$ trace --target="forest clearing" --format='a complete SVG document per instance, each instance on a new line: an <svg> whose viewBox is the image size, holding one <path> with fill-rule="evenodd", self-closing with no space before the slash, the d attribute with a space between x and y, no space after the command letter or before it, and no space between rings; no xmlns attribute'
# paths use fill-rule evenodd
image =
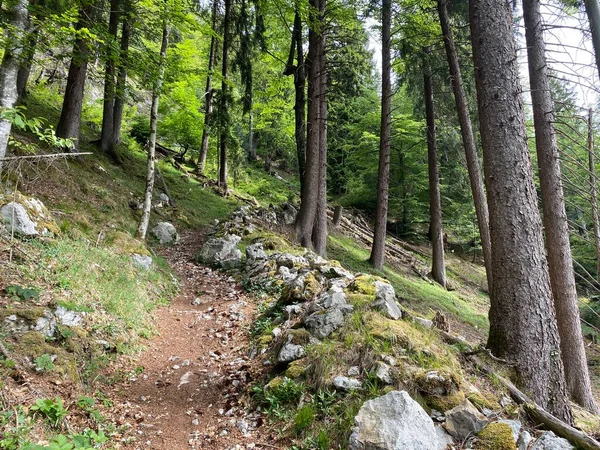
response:
<svg viewBox="0 0 600 450"><path fill-rule="evenodd" d="M6 0L0 3L2 30L0 77L0 450L142 449L437 450L509 450L600 449L600 216L598 212L596 140L599 132L600 4L597 0L521 0L295 0Z"/></svg>

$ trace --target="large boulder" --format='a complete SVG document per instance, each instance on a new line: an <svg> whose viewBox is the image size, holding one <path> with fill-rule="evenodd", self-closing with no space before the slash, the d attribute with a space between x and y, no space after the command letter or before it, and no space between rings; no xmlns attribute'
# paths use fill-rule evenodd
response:
<svg viewBox="0 0 600 450"><path fill-rule="evenodd" d="M13 232L18 235L27 236L34 236L39 234L37 230L37 224L32 221L26 209L21 203L11 202L0 208L0 215L2 216L2 220L6 225L9 232Z"/></svg>
<svg viewBox="0 0 600 450"><path fill-rule="evenodd" d="M304 320L304 324L307 330L314 336L320 339L326 338L328 336L336 330L344 325L344 315L341 309L337 308L332 308L332 309L320 311L309 316Z"/></svg>
<svg viewBox="0 0 600 450"><path fill-rule="evenodd" d="M317 312L317 311L335 308L340 309L345 314L349 313L353 311L353 306L346 301L346 295L340 287L333 286L326 292L320 295L310 309L309 312Z"/></svg>
<svg viewBox="0 0 600 450"><path fill-rule="evenodd" d="M223 237L210 239L203 245L197 258L199 262L216 267L226 268L232 268L237 266L241 263L242 255L241 251L237 247L237 246L241 239L238 235L227 235Z"/></svg>
<svg viewBox="0 0 600 450"><path fill-rule="evenodd" d="M575 447L572 445L565 439L557 437L553 432L549 431L543 433L535 442L531 450L575 450Z"/></svg>
<svg viewBox="0 0 600 450"><path fill-rule="evenodd" d="M445 413L446 417L446 429L453 437L459 440L465 440L469 435L477 433L480 431L487 425L488 421L473 405L467 398L462 403Z"/></svg>
<svg viewBox="0 0 600 450"><path fill-rule="evenodd" d="M376 289L375 296L376 298L372 305L390 319L398 320L403 316L400 308L396 301L394 288L391 284L380 281L374 281L375 291Z"/></svg>
<svg viewBox="0 0 600 450"><path fill-rule="evenodd" d="M412 399L406 391L392 391L385 395L364 403L355 419L355 427L349 441L349 450L440 450L446 448L446 444L435 429L433 421L418 403Z"/></svg>
<svg viewBox="0 0 600 450"><path fill-rule="evenodd" d="M177 243L179 240L179 236L175 228L171 223L167 222L159 222L151 231L152 235L163 245L169 245Z"/></svg>

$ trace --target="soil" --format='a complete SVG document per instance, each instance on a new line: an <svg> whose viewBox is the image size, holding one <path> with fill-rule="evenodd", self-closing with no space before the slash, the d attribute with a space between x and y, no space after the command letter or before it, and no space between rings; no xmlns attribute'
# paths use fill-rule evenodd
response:
<svg viewBox="0 0 600 450"><path fill-rule="evenodd" d="M163 450L206 449L218 450L241 449L282 449L288 446L278 445L276 433L267 427L267 422L258 412L250 412L247 388L266 369L261 358L249 358L250 346L248 327L251 322L256 300L245 295L232 276L194 263L193 258L202 242L201 233L190 232L184 235L178 245L160 250L161 255L168 261L182 283L181 294L167 306L159 310L155 320L159 335L147 342L147 347L135 360L139 375L116 388L115 407L122 415L121 423L132 425L131 435L133 441L125 445L126 449Z"/></svg>

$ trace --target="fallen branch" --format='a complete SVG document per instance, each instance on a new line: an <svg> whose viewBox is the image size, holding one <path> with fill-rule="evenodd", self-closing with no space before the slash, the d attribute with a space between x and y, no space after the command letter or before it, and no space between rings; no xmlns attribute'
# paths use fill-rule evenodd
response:
<svg viewBox="0 0 600 450"><path fill-rule="evenodd" d="M72 153L66 152L68 153L59 153L39 155L31 155L10 157L0 158L0 162L14 161L18 160L33 159L43 159L63 157L72 157L88 155L92 155L92 152L82 152Z"/></svg>
<svg viewBox="0 0 600 450"><path fill-rule="evenodd" d="M579 448L586 450L600 450L600 443L586 434L578 430L549 413L539 406L520 390L511 382L498 374L491 368L485 364L473 354L470 358L475 364L479 370L488 375L492 376L505 386L511 396L516 403L522 405L524 409L532 419L541 424L546 428L554 432L555 434L568 440Z"/></svg>

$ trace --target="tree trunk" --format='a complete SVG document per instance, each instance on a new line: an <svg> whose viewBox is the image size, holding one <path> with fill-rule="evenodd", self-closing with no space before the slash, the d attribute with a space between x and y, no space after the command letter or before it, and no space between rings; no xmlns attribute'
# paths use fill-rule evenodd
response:
<svg viewBox="0 0 600 450"><path fill-rule="evenodd" d="M8 24L11 26L5 27L4 38L6 45L2 62L0 65L0 107L9 109L14 107L18 96L17 89L17 77L20 64L20 57L23 52L24 36L27 24L28 10L28 0L17 0L11 10ZM0 160L4 158L6 154L12 123L7 120L0 120ZM0 171L2 167L2 162L0 161Z"/></svg>
<svg viewBox="0 0 600 450"><path fill-rule="evenodd" d="M446 6L447 0L438 0L438 9L450 73L450 77L453 90L465 153L467 166L481 240L488 285L488 291L491 296L492 290L491 247L489 224L489 212L484 190L481 170L469 110L467 97L464 88L458 57Z"/></svg>
<svg viewBox="0 0 600 450"><path fill-rule="evenodd" d="M215 63L216 47L216 39L215 35L219 0L213 0L212 14L211 18L212 26L212 32L210 48L205 92L204 115L204 124L200 151L197 164L197 169L198 173L204 173L209 145L209 131L213 110L213 104L212 75Z"/></svg>
<svg viewBox="0 0 600 450"><path fill-rule="evenodd" d="M594 140L592 116L592 110L590 107L588 118L588 164L590 188L590 199L592 211L594 236L596 255L596 261L597 279L600 280L600 222L598 209L597 190L596 171L595 169Z"/></svg>
<svg viewBox="0 0 600 450"><path fill-rule="evenodd" d="M73 54L69 68L67 81L60 118L56 130L56 135L63 138L70 138L74 140L77 149L79 146L79 135L84 91L87 74L87 66L90 53L90 49L88 44L84 38L77 38L74 43ZM90 18L93 13L94 4L80 8L76 30L90 27Z"/></svg>
<svg viewBox="0 0 600 450"><path fill-rule="evenodd" d="M222 79L221 98L219 115L221 124L220 137L220 157L219 178L218 183L226 196L228 194L227 173L227 146L229 138L230 128L228 108L228 103L229 89L227 81L228 71L228 55L230 43L230 13L232 0L225 0L225 12L223 24L223 49L222 72Z"/></svg>
<svg viewBox="0 0 600 450"><path fill-rule="evenodd" d="M153 88L150 121L150 133L148 145L147 180L141 219L137 231L137 236L141 239L145 239L149 222L152 204L152 198L155 176L155 157L157 130L159 98L163 83L167 59L167 51L169 40L169 34L168 21L165 7L165 17L163 21L162 39L157 78Z"/></svg>
<svg viewBox="0 0 600 450"><path fill-rule="evenodd" d="M309 48L306 63L308 78L307 138L306 143L304 180L301 192L301 204L296 223L296 236L301 245L309 249L313 249L312 234L317 211L319 197L320 171L320 155L319 150L320 140L319 136L320 102L320 96L321 84L319 79L320 69L320 35L315 28L318 21L320 0L310 0L310 9Z"/></svg>
<svg viewBox="0 0 600 450"><path fill-rule="evenodd" d="M343 207L339 205L337 205L336 207L335 205L332 223L334 228L337 228L340 224L343 214Z"/></svg>
<svg viewBox="0 0 600 450"><path fill-rule="evenodd" d="M316 213L312 236L312 244L315 251L320 256L325 257L328 231L327 228L327 120L328 114L327 91L326 37L326 33L322 26L320 32L320 39L318 51L319 67L319 118L318 122L319 134L319 150L318 148L319 160L318 196ZM320 23L325 25L325 10L326 0L320 0Z"/></svg>
<svg viewBox="0 0 600 450"><path fill-rule="evenodd" d="M382 270L384 265L388 208L390 160L391 154L391 100L392 96L391 73L391 6L392 0L383 0L382 5L382 86L379 163L378 172L378 190L373 242L370 258L370 262L375 269Z"/></svg>
<svg viewBox="0 0 600 450"><path fill-rule="evenodd" d="M432 276L434 280L444 287L446 287L446 274L444 256L444 244L442 224L441 201L438 170L437 149L434 109L434 103L431 74L428 62L425 62L424 83L427 130L428 164L429 194L430 224L430 236L432 248Z"/></svg>
<svg viewBox="0 0 600 450"><path fill-rule="evenodd" d="M129 44L131 36L131 15L130 5L124 1L124 12L122 20L122 27L120 47L120 53L114 104L114 109L113 136L111 143L115 148L107 151L116 154L116 146L120 144L121 140L121 133L122 119L126 96L127 72L129 61Z"/></svg>
<svg viewBox="0 0 600 450"><path fill-rule="evenodd" d="M568 391L575 402L593 412L598 411L593 398L581 328L576 287L569 238L569 232L564 200L559 154L554 125L554 107L551 97L542 25L542 19L539 0L523 0L523 7L534 122L536 147L538 160L540 185L543 209L543 221L546 237L546 246L550 279L560 338L560 345Z"/></svg>
<svg viewBox="0 0 600 450"><path fill-rule="evenodd" d="M249 112L249 119L248 142L248 147L249 161L254 162L257 158L256 152L256 148L254 144L254 113L252 109Z"/></svg>
<svg viewBox="0 0 600 450"><path fill-rule="evenodd" d="M26 26L27 32L26 45L24 49L24 53L21 56L21 63L18 71L17 80L17 103L22 103L26 94L26 90L34 58L39 36L39 26L32 24L31 17L31 12L28 15ZM33 0L28 3L32 6L34 5L42 7L46 6L44 0L38 1Z"/></svg>
<svg viewBox="0 0 600 450"><path fill-rule="evenodd" d="M590 25L590 29L592 37L592 41L594 50L596 63L599 74L600 74L600 7L599 0L584 0L585 6L586 11Z"/></svg>
<svg viewBox="0 0 600 450"><path fill-rule="evenodd" d="M470 20L481 135L489 211L492 249L493 292L491 297L489 347L494 354L512 362L520 384L526 388L537 403L565 421L572 423L572 416L568 400L560 351L560 343L552 297L533 174L527 147L525 122L518 70L518 63L513 33L513 18L510 4L493 0L470 0Z"/></svg>
<svg viewBox="0 0 600 450"><path fill-rule="evenodd" d="M107 41L105 47L106 57L103 108L103 116L101 132L101 149L112 158L118 161L118 157L116 153L116 146L114 142L114 115L115 93L115 82L116 62L118 51L116 47L120 12L119 14L120 0L110 0L110 9Z"/></svg>

